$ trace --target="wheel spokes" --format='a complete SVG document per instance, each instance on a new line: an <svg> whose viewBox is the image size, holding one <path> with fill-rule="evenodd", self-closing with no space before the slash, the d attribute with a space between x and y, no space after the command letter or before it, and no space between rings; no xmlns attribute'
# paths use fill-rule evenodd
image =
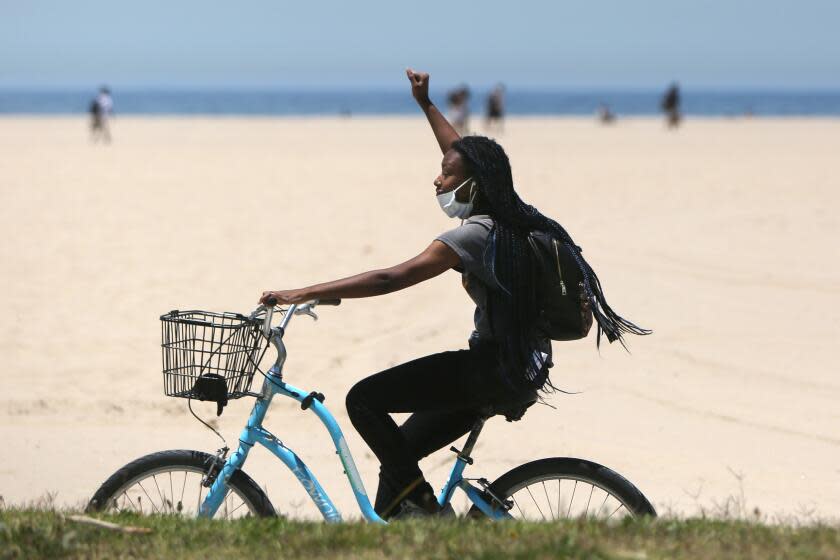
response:
<svg viewBox="0 0 840 560"><path fill-rule="evenodd" d="M543 481L542 484L546 499L549 513L552 515L552 520L554 520L555 519L548 494L547 487L546 489L545 481Z"/></svg>
<svg viewBox="0 0 840 560"><path fill-rule="evenodd" d="M592 518L612 521L633 514L632 510L616 495L599 484L589 480L584 480L567 476L558 476L554 475L531 480L514 488L510 495L504 497L512 501L513 508L510 512L515 518L538 521L550 521L564 518ZM557 487L555 492L551 481L556 481ZM567 486L564 481L574 483ZM525 496L524 502L520 497ZM553 502L555 496L557 501ZM541 486L542 490L537 489Z"/></svg>
<svg viewBox="0 0 840 560"><path fill-rule="evenodd" d="M531 492L530 487L526 487L526 489L532 500L535 506L539 512L543 520L546 520L546 518L533 495Z"/></svg>
<svg viewBox="0 0 840 560"><path fill-rule="evenodd" d="M109 500L107 509L115 512L130 511L144 515L151 514L197 516L201 506L209 490L202 484L204 473L196 469L181 467L172 467L147 472L130 481L117 491L116 497ZM218 516L226 519L257 514L255 507L237 491L235 487L229 487L218 511Z"/></svg>

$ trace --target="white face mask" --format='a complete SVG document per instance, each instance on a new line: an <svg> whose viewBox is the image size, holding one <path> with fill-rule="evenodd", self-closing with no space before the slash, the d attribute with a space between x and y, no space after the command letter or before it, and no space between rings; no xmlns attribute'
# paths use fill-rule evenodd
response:
<svg viewBox="0 0 840 560"><path fill-rule="evenodd" d="M451 191L437 195L437 199L441 208L448 217L464 219L469 216L473 208L473 201L477 191L473 191L470 197L470 201L466 203L462 202L456 200L456 192L470 181L472 181L470 187L471 191L475 186L475 181L473 181L471 176L457 187Z"/></svg>

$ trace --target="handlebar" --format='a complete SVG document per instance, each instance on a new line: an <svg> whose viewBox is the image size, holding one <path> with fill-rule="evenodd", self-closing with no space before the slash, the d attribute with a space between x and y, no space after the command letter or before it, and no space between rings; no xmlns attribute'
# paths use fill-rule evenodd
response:
<svg viewBox="0 0 840 560"><path fill-rule="evenodd" d="M271 323L276 307L277 301L272 298L265 304L259 305L250 316L250 320L255 320L263 313L262 333L277 350L277 358L269 370L269 375L280 377L287 354L283 339L284 332L292 317L299 314L306 314L317 320L317 316L312 309L318 305L328 305L335 306L340 305L341 300L337 298L317 300L300 304L291 304L287 309L279 309L284 315L282 320L277 327L272 328Z"/></svg>
<svg viewBox="0 0 840 560"><path fill-rule="evenodd" d="M342 300L339 298L329 298L325 299L314 300L308 304L312 306L321 305L337 306L340 305ZM278 303L276 298L269 298L267 301L268 306L274 307Z"/></svg>
<svg viewBox="0 0 840 560"><path fill-rule="evenodd" d="M315 300L314 305L340 306L342 300L339 298L329 298L325 299Z"/></svg>
<svg viewBox="0 0 840 560"><path fill-rule="evenodd" d="M291 304L285 311L285 315L279 327L281 335L293 315L300 314L305 314L310 316L317 320L317 315L312 311L315 306L322 305L337 306L341 304L341 298L331 298L327 299L315 300L301 304ZM263 333L266 337L270 337L272 329L271 324L277 303L276 298L269 298L266 305L262 304L250 315L255 318L263 311L265 312L262 329Z"/></svg>

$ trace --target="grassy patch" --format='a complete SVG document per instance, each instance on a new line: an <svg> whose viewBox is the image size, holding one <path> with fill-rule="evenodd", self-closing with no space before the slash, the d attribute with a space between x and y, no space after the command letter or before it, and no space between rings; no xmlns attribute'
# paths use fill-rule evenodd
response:
<svg viewBox="0 0 840 560"><path fill-rule="evenodd" d="M394 558L556 558L617 559L670 558L785 559L840 558L840 527L827 525L797 526L764 525L755 522L702 520L631 520L615 525L580 520L554 523L501 523L429 520L404 522L384 527L358 523L335 525L279 519L247 519L231 522L125 515L100 517L122 525L151 528L149 534L127 534L75 522L56 511L0 509L0 558L167 558L200 559L228 557L257 558L342 558L365 559Z"/></svg>

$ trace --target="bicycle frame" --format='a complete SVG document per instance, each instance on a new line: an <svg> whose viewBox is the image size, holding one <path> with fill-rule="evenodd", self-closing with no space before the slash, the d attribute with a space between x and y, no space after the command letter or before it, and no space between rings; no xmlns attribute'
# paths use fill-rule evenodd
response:
<svg viewBox="0 0 840 560"><path fill-rule="evenodd" d="M331 437L361 512L367 522L386 523L374 510L343 434L335 418L319 400L308 397L309 393L285 383L282 378L282 370L286 355L282 337L291 318L295 313L313 315L310 303L305 306L290 305L280 326L270 329L271 313L267 310L265 331L278 352L278 358L266 376L263 385L246 425L240 434L238 448L228 458L212 485L199 510L199 517L213 517L223 501L228 491L228 481L235 472L243 467L249 453L255 444L260 444L272 453L291 470L327 522L333 523L343 521L340 513L313 473L293 450L284 445L279 439L261 426L273 398L278 394L302 402L307 399L308 407L323 423ZM503 519L511 517L503 508L494 508L483 496L483 491L469 483L462 475L469 461L468 456L477 437L477 431L475 437L471 435L463 451L459 453L448 478L438 498L440 505L445 506L450 500L456 488L461 488L475 505L490 518Z"/></svg>

